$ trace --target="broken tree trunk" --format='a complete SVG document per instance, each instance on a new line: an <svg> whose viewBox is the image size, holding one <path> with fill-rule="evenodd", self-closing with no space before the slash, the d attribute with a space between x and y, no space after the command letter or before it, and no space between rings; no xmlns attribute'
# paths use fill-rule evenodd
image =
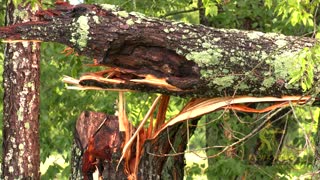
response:
<svg viewBox="0 0 320 180"><path fill-rule="evenodd" d="M296 61L300 51L306 47L312 47L315 43L315 39L288 36L272 33L265 33L253 31L243 31L231 29L217 29L198 25L191 25L180 22L173 22L154 18L150 18L138 13L129 13L120 10L114 5L60 5L56 9L39 11L34 15L40 17L40 21L29 23L23 23L12 26L0 28L0 38L12 40L18 39L29 40L52 41L61 43L72 47L82 55L95 58L98 65L112 67L112 69L97 73L92 73L82 76L80 80L66 79L66 81L84 88L125 89L152 92L159 92L164 94L199 97L213 97L230 95L275 96L279 97L283 95L302 95L302 90L298 84L288 84L291 78L290 72L302 67ZM319 75L318 68L314 68L315 77Z"/></svg>
<svg viewBox="0 0 320 180"><path fill-rule="evenodd" d="M121 155L121 151L123 146L124 136L119 130L118 125L118 118L115 116L107 115L103 113L93 112L83 112L77 121L75 137L75 144L72 155L72 179L81 179L83 178L82 174L84 169L92 164L85 164L88 163L88 157L94 158L95 165L91 171L86 171L85 178L90 179L94 171L98 168L101 176L104 179L127 179L131 172L129 172L124 166L124 160L120 165L117 171L116 169ZM137 174L137 179L183 179L185 162L184 159L184 152L186 148L188 137L192 135L196 127L194 126L189 127L189 133L187 129L186 123L177 123L177 124L169 128L154 139L146 141L144 145L144 152L139 159ZM94 143L91 143L94 147L90 147L90 138L93 138ZM197 123L197 119L190 122L194 125ZM132 157L131 164L135 163L135 157ZM84 151L89 148L90 150ZM84 163L83 159L86 159Z"/></svg>

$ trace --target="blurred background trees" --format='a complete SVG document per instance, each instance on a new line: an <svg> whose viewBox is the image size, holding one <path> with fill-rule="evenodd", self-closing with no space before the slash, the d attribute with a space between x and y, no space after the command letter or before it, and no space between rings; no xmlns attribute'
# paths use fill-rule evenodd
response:
<svg viewBox="0 0 320 180"><path fill-rule="evenodd" d="M224 146L236 141L252 131L267 116L272 116L272 114L246 114L227 111L214 113L204 116L198 124L196 132L189 142L186 158L185 178L190 179L198 178L205 179L226 179L245 178L249 179L300 178L308 178L312 177L316 134L320 109L314 105L284 109L269 120L266 127L247 141L229 150L225 153L215 158L206 158L219 152L222 149L215 146ZM41 43L41 95L40 118L41 170L43 180L55 178L67 179L70 172L69 162L75 122L80 113L85 110L97 111L114 114L118 95L114 92L98 91L81 91L67 90L65 84L60 81L64 75L76 77L85 72L93 71L92 67L84 66L93 60L73 55L67 56L61 53L66 46L52 43ZM115 4L128 11L137 11L148 15L196 24L202 23L201 18L205 19L206 25L218 28L230 28L282 33L288 35L316 37L318 26L320 20L318 7L320 0L202 0L202 4L195 0L88 0L83 3L104 3ZM127 105L130 120L137 125L150 106L154 94L140 93L126 93ZM186 100L175 96L171 101L168 116L172 116L180 110ZM4 26L6 3L0 0L0 24ZM54 7L54 1L43 0L42 3L44 8ZM3 49L0 53L0 63L3 64ZM0 87L0 97L3 98L3 89ZM260 104L256 106L261 108L266 105ZM199 19L199 12L203 12ZM0 47L4 49L4 43ZM4 71L0 66L0 72ZM200 8L198 4L204 5Z"/></svg>

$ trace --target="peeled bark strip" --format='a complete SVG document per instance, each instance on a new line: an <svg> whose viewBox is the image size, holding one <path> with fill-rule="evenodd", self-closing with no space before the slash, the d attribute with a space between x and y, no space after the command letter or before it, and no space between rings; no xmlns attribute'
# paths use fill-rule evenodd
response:
<svg viewBox="0 0 320 180"><path fill-rule="evenodd" d="M5 52L4 70L3 77L4 97L3 120L3 147L2 170L1 179L40 179L40 156L39 133L39 98L40 78L39 62L40 52L39 43L34 43L24 42L22 43L7 44ZM10 24L29 21L28 14L30 10L30 7L20 8L15 8L11 0L8 5L7 14L7 19ZM24 18L20 15L25 14Z"/></svg>
<svg viewBox="0 0 320 180"><path fill-rule="evenodd" d="M104 5L61 5L53 10L39 11L35 14L42 19L37 22L25 23L13 26L0 28L0 37L10 39L23 39L59 42L75 48L80 54L97 59L98 65L103 65L115 68L113 72L92 74L81 77L78 85L104 88L127 89L142 91L155 92L174 95L204 97L213 97L229 95L242 95L263 96L301 95L303 93L298 84L288 84L291 78L289 73L301 67L295 60L300 51L306 47L313 47L315 39L288 36L272 33L265 33L253 31L244 31L232 29L218 29L176 22L167 21L155 18L150 18L138 13L121 11L113 5L104 4ZM315 67L314 73L316 78L319 73Z"/></svg>

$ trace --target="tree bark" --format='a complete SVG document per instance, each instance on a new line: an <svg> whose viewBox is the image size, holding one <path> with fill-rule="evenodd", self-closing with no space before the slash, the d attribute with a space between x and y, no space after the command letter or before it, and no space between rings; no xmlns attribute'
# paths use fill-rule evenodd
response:
<svg viewBox="0 0 320 180"><path fill-rule="evenodd" d="M39 89L40 85L39 72L39 60L40 54L39 43L35 43L23 42L24 43L7 44L5 52L4 70L3 77L4 96L3 123L3 153L2 172L1 179L40 179L40 173L39 169L40 165L39 124ZM9 1L7 8L7 22L11 24L27 22L31 19L29 15L31 10L31 6L21 7L15 7L13 1Z"/></svg>
<svg viewBox="0 0 320 180"><path fill-rule="evenodd" d="M106 73L83 75L77 83L81 86L92 86L101 88L124 89L152 92L174 95L200 97L210 97L238 95L265 96L302 95L303 91L298 84L288 84L291 78L290 72L300 68L299 64L295 61L300 51L306 47L313 47L315 39L288 36L272 33L265 33L253 31L244 31L232 29L219 29L211 28L200 25L191 25L179 22L174 22L153 18L146 17L138 13L121 11L112 5L79 5L75 6L63 5L53 10L39 11L35 14L42 20L31 23L24 23L14 26L0 28L0 37L10 39L24 39L60 42L76 49L80 54L97 59L98 65L112 67L118 70L111 76ZM319 75L318 68L314 68L315 77Z"/></svg>

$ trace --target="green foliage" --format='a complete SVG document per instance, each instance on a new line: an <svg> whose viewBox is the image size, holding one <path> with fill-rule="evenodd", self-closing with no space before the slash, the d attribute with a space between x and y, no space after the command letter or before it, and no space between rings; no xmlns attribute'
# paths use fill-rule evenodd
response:
<svg viewBox="0 0 320 180"><path fill-rule="evenodd" d="M18 7L19 5L23 7L24 6L28 4L29 5L32 7L35 7L35 5L39 4L39 0L12 0L12 4L13 3L15 7Z"/></svg>
<svg viewBox="0 0 320 180"><path fill-rule="evenodd" d="M190 151L197 153L192 156L187 154L186 178L193 179L206 172L208 179L235 179L239 178L254 179L289 179L296 178L312 170L313 152L313 147L315 135L317 128L317 120L319 117L320 108L314 107L299 107L294 109L294 116L289 116L270 123L258 134L231 150L237 154L231 156L224 153L215 158L209 159L201 159L206 156L203 152L210 156L216 154L225 146L239 139L250 133L261 121L262 115L245 115L238 112L236 117L233 113L224 112L219 112L208 115L201 120L194 135L189 142ZM230 131L233 135L231 139L225 137L226 130ZM283 138L283 145L279 147L279 140Z"/></svg>
<svg viewBox="0 0 320 180"><path fill-rule="evenodd" d="M204 0L203 3L203 5L206 11L205 15L207 16L211 16L212 17L217 15L218 13L218 7L216 3L209 0Z"/></svg>
<svg viewBox="0 0 320 180"><path fill-rule="evenodd" d="M302 0L304 1L296 0L280 0L276 5L276 7L275 12L276 10L278 16L282 16L282 20L288 19L287 20L287 22L293 24L291 25L295 26L298 24L302 24L305 26L313 26L313 13L318 2L314 1L311 4L309 0ZM268 2L268 5L270 5L270 2Z"/></svg>
<svg viewBox="0 0 320 180"><path fill-rule="evenodd" d="M314 79L314 70L319 63L320 61L320 47L317 43L317 45L311 48L304 48L297 56L295 60L295 64L299 65L298 66L294 71L290 72L290 75L292 79L289 81L289 84L293 84L297 82L298 81L300 81L301 86L304 91L311 89L313 87Z"/></svg>
<svg viewBox="0 0 320 180"><path fill-rule="evenodd" d="M128 11L138 11L151 16L160 16L172 11L180 10L184 8L193 2L190 0L178 0L180 1L174 0L154 0L150 1L144 0L146 1L136 0L100 0L94 1L90 0L86 0L85 3L97 3L104 4L104 3L117 5L122 8Z"/></svg>

